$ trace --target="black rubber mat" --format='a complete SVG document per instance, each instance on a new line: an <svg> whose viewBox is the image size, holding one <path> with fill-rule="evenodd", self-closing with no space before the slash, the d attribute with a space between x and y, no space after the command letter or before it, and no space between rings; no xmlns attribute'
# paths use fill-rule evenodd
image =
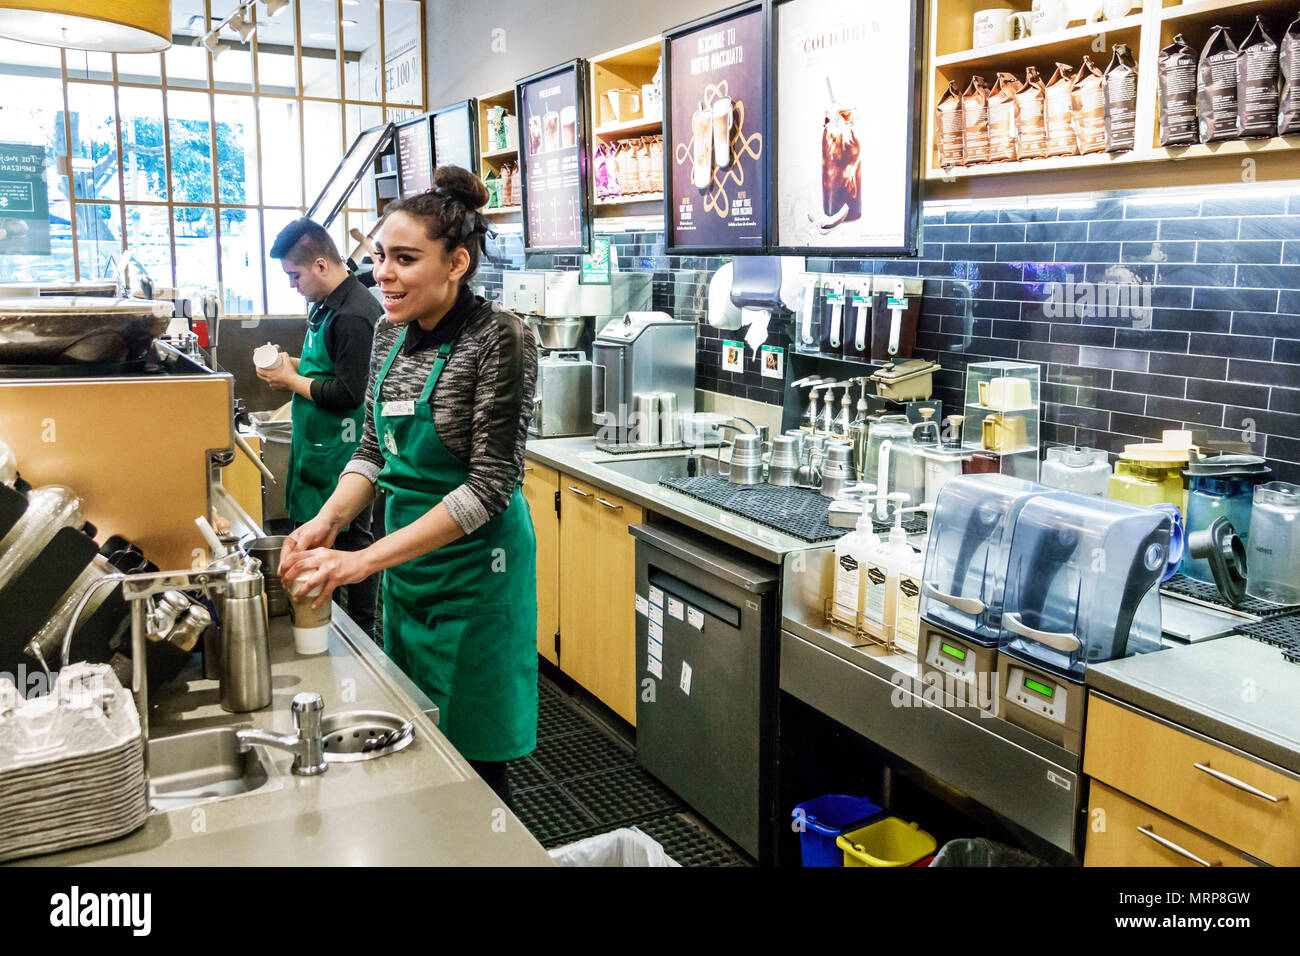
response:
<svg viewBox="0 0 1300 956"><path fill-rule="evenodd" d="M582 732L539 740L538 748L531 757L555 782L563 783L577 778L633 765L635 758L631 751L599 730L591 729Z"/></svg>
<svg viewBox="0 0 1300 956"><path fill-rule="evenodd" d="M539 710L538 740L569 735L591 729L591 722L574 708L557 698L554 702L540 703Z"/></svg>
<svg viewBox="0 0 1300 956"><path fill-rule="evenodd" d="M1244 624L1240 626L1239 631L1254 639L1279 648L1284 659L1300 665L1300 609L1291 608L1292 614L1263 621Z"/></svg>
<svg viewBox="0 0 1300 956"><path fill-rule="evenodd" d="M744 867L750 865L749 861L733 850L725 843L691 820L687 814L671 813L637 824L637 828L661 844L668 856L684 867Z"/></svg>
<svg viewBox="0 0 1300 956"><path fill-rule="evenodd" d="M712 475L661 479L660 484L702 501L732 512L801 540L814 543L836 540L853 529L847 528L832 528L828 523L830 499L813 490L793 487L780 487L768 484L737 485L722 477ZM928 525L925 513L918 512L904 516L903 527L910 533L924 533ZM873 522L877 531L889 530L889 522Z"/></svg>
<svg viewBox="0 0 1300 956"><path fill-rule="evenodd" d="M555 783L529 755L509 762L507 766L508 781L512 792L550 785Z"/></svg>
<svg viewBox="0 0 1300 956"><path fill-rule="evenodd" d="M1222 597L1217 587L1180 574L1176 575L1161 585L1161 589L1172 594L1193 598L1227 609L1234 607ZM1247 597L1244 602L1234 609L1265 619L1295 614L1300 608L1276 605L1253 598Z"/></svg>
<svg viewBox="0 0 1300 956"><path fill-rule="evenodd" d="M558 785L511 792L514 812L528 829L545 848L550 849L589 834L600 825Z"/></svg>
<svg viewBox="0 0 1300 956"><path fill-rule="evenodd" d="M639 767L627 768L570 780L562 785L565 791L606 829L613 829L632 824L663 813L685 809L685 805L670 791L665 788Z"/></svg>

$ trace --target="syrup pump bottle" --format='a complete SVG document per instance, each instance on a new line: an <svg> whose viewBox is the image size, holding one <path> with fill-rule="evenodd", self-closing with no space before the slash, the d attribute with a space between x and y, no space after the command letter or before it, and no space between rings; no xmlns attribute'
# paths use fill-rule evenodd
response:
<svg viewBox="0 0 1300 956"><path fill-rule="evenodd" d="M867 418L867 404L865 400L868 379L860 378L856 380L861 385L861 391L856 408L856 416L848 427L847 436L853 448L853 461L855 477L858 482L864 481L867 457L869 425Z"/></svg>

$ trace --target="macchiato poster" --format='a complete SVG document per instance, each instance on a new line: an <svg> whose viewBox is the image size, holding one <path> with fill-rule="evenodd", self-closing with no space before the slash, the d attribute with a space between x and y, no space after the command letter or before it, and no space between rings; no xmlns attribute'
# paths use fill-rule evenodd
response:
<svg viewBox="0 0 1300 956"><path fill-rule="evenodd" d="M912 243L913 95L915 68L914 3L896 0L844 3L840 0L786 0L775 7L776 62L775 67L776 124L775 131L776 246L785 249L908 251Z"/></svg>
<svg viewBox="0 0 1300 956"><path fill-rule="evenodd" d="M732 251L762 249L766 243L768 194L765 179L766 130L764 20L761 6L699 26L687 25L682 31L669 34L668 53L670 143L667 152L670 247L678 249Z"/></svg>
<svg viewBox="0 0 1300 956"><path fill-rule="evenodd" d="M520 122L520 157L523 180L522 200L524 209L525 247L530 250L587 252L589 209L586 199L580 114L583 104L578 92L582 81L577 62L545 75L521 81L517 88Z"/></svg>

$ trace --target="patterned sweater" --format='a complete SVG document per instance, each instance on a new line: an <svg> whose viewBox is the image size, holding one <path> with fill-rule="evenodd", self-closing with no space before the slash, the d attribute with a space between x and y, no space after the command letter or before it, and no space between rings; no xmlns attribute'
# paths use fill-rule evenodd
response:
<svg viewBox="0 0 1300 956"><path fill-rule="evenodd" d="M467 535L504 510L522 479L527 429L532 416L537 373L537 350L535 338L519 317L463 289L456 303L432 331L424 332L412 322L406 341L390 369L379 396L383 402L418 399L442 343L450 339L454 344L431 400L438 436L450 453L469 465L466 479L443 499L451 516ZM374 423L374 386L379 372L403 329L381 319L376 326L365 399L366 415L362 441L343 473L358 472L374 483L384 462Z"/></svg>

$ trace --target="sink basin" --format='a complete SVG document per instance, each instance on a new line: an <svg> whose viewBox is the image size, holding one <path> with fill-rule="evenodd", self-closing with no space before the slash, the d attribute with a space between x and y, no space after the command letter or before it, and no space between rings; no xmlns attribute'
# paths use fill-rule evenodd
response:
<svg viewBox="0 0 1300 956"><path fill-rule="evenodd" d="M655 485L663 478L676 478L691 475L712 475L717 473L717 464L712 455L695 457L696 469L693 473L688 470L692 455L673 456L604 462L599 463L598 467L612 471L622 476Z"/></svg>
<svg viewBox="0 0 1300 956"><path fill-rule="evenodd" d="M150 804L156 812L165 812L206 802L279 789L282 785L261 748L257 746L244 750L236 738L236 728L216 728L151 739L148 744Z"/></svg>

